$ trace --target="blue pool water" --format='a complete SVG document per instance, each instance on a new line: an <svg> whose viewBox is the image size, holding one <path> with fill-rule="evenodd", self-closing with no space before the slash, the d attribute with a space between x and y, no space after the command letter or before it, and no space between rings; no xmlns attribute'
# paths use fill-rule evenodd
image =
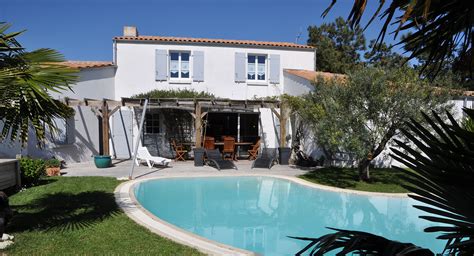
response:
<svg viewBox="0 0 474 256"><path fill-rule="evenodd" d="M140 204L154 215L176 226L204 237L225 244L266 255L291 255L303 248L307 243L288 238L287 236L307 236L316 237L330 232L326 227L366 231L400 241L414 243L440 253L443 243L435 239L435 234L424 233L423 229L428 226L428 222L418 218L421 212L411 206L414 201L404 198L359 195L321 190L294 183L288 180L269 177L213 177L209 178L179 178L152 180L140 183L134 189L135 195Z"/></svg>

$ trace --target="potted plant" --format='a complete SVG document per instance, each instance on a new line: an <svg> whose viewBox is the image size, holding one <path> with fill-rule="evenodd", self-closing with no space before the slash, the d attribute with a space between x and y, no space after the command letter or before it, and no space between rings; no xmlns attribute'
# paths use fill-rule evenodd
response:
<svg viewBox="0 0 474 256"><path fill-rule="evenodd" d="M94 162L97 168L107 168L111 166L111 156L109 155L95 155L94 158Z"/></svg>
<svg viewBox="0 0 474 256"><path fill-rule="evenodd" d="M47 176L60 176L60 173L61 161L53 158L45 161L46 172Z"/></svg>

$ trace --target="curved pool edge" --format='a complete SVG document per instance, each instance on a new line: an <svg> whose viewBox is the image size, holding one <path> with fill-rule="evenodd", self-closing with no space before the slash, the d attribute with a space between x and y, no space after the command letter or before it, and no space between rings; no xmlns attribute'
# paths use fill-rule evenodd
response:
<svg viewBox="0 0 474 256"><path fill-rule="evenodd" d="M177 176L171 177L159 177L129 181L121 184L115 189L114 194L117 205L124 211L126 215L138 224L146 228L154 233L169 239L180 244L188 246L208 255L257 255L256 253L213 241L200 236L175 226L157 217L141 206L136 199L132 190L135 185L143 181L167 178L177 178ZM181 178L190 177L188 176L181 176Z"/></svg>
<svg viewBox="0 0 474 256"><path fill-rule="evenodd" d="M211 255L257 255L256 253L217 242L200 236L173 225L157 217L141 206L139 202L137 201L133 192L133 187L137 184L145 181L152 180L172 178L192 178L235 177L269 177L288 180L306 186L323 190L337 192L370 196L397 197L408 197L408 193L392 193L370 192L345 189L322 185L310 182L300 178L281 175L267 174L226 174L212 175L206 174L198 175L171 175L160 177L143 178L122 183L115 189L114 194L117 205L124 211L126 215L140 225L146 228L152 232L181 244L194 248L201 252Z"/></svg>

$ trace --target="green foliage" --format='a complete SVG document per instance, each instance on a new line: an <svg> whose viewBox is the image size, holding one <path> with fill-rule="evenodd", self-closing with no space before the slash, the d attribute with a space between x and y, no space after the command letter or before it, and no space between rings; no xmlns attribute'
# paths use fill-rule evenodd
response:
<svg viewBox="0 0 474 256"><path fill-rule="evenodd" d="M365 38L362 29L356 27L353 31L342 17L338 17L333 23L325 23L319 26L312 26L308 27L309 38L307 42L310 45L316 46L318 49L316 53L317 55L317 70L324 71L335 73L346 73L360 64L360 56L359 52L365 50Z"/></svg>
<svg viewBox="0 0 474 256"><path fill-rule="evenodd" d="M474 132L474 119L468 116L469 117L464 118L461 125L462 125L463 128L468 131L473 132Z"/></svg>
<svg viewBox="0 0 474 256"><path fill-rule="evenodd" d="M436 91L418 78L417 74L411 69L407 68L385 69L372 67L356 70L350 73L346 79L318 79L315 83L315 91L299 99L286 96L287 100L294 111L300 115L306 122L311 124L318 143L330 159L337 152L350 152L355 154L360 169L369 166L371 160L379 155L394 136L398 134L400 129L405 127L405 122L411 119L418 120L423 119L420 110L439 109L446 107L444 104L448 98L442 91Z"/></svg>
<svg viewBox="0 0 474 256"><path fill-rule="evenodd" d="M21 182L23 186L27 186L28 187L36 185L41 177L41 176L45 175L45 161L41 159L35 159L28 157L22 157L20 160Z"/></svg>
<svg viewBox="0 0 474 256"><path fill-rule="evenodd" d="M29 52L24 51L15 38L22 32L6 34L7 29L11 26L0 22L0 118L5 121L0 133L0 141L4 141L9 138L12 142L18 139L24 147L28 140L28 129L32 127L38 141L38 146L41 146L46 137L46 129L56 134L57 130L54 118L60 118L64 119L73 115L74 111L62 103L50 97L49 92L59 92L71 89L69 85L76 81L76 71L60 64L64 59L62 55L51 49L40 49Z"/></svg>
<svg viewBox="0 0 474 256"><path fill-rule="evenodd" d="M61 161L57 159L52 158L54 159L49 159L45 161L45 166L46 168L55 167L60 167L61 165Z"/></svg>
<svg viewBox="0 0 474 256"><path fill-rule="evenodd" d="M216 97L212 94L207 92L197 92L192 89L165 90L161 90L157 89L158 90L153 90L149 92L136 95L132 96L132 98L214 98Z"/></svg>
<svg viewBox="0 0 474 256"><path fill-rule="evenodd" d="M397 53L392 51L392 45L388 45L383 43L377 45L375 40L371 40L369 46L370 51L365 52L364 57L366 60L366 65L373 67L390 68L396 68L404 66L407 67L407 58Z"/></svg>

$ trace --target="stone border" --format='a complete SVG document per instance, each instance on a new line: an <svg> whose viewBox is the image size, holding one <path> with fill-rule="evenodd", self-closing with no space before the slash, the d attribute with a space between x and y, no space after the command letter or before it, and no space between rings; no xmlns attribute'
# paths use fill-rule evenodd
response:
<svg viewBox="0 0 474 256"><path fill-rule="evenodd" d="M185 175L173 175L161 177L156 177L133 180L120 184L114 191L116 202L118 205L126 214L129 217L137 223L145 227L154 233L167 238L181 244L189 246L209 255L257 255L256 253L227 245L205 238L175 226L157 217L141 206L136 199L132 189L139 183L151 180L173 178L203 178L207 177L211 178L218 177L270 177L280 179L285 179L298 184L317 189L342 193L356 194L368 196L380 196L387 197L408 198L407 193L388 193L370 192L351 190L332 187L318 184L307 181L300 178L280 175L266 174L240 174L236 173L228 174L219 173L214 175L207 174Z"/></svg>

